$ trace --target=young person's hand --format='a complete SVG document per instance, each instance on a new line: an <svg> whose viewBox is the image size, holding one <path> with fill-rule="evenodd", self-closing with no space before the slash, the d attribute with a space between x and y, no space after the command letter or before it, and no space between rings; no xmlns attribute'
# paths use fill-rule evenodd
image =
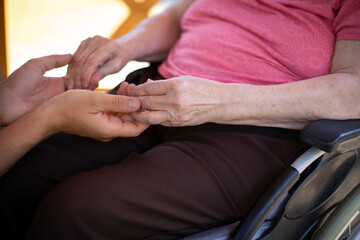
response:
<svg viewBox="0 0 360 240"><path fill-rule="evenodd" d="M10 75L7 79L0 83L0 125L7 125L11 123L22 116L26 113L54 96L64 92L65 90L65 77L44 77L44 73L54 68L61 67L68 64L72 61L72 55L53 55L30 60Z"/></svg>
<svg viewBox="0 0 360 240"><path fill-rule="evenodd" d="M103 93L84 90L71 90L53 98L42 106L47 116L50 133L63 132L89 137L102 141L108 141L116 137L135 137L142 133L150 125L137 122L131 118L130 113L139 110L141 105L139 100L131 97L114 95Z"/></svg>
<svg viewBox="0 0 360 240"><path fill-rule="evenodd" d="M26 114L16 121L0 131L0 153L1 157L0 166L0 176L13 166L23 155L40 142L53 134L60 132L64 132L93 138L102 141L108 141L116 137L133 137L142 133L149 125L135 122L130 115L130 112L137 111L140 107L140 101L135 98L125 96L111 95L103 93L83 90L71 90L63 93L54 97Z"/></svg>

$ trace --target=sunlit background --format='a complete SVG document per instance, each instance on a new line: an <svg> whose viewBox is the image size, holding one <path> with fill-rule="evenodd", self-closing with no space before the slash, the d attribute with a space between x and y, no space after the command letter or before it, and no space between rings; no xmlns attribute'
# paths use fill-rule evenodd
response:
<svg viewBox="0 0 360 240"><path fill-rule="evenodd" d="M59 54L74 53L81 41L91 36L100 35L106 37L111 37L118 27L123 23L130 13L128 6L121 0L7 0L7 25L8 61L10 73L14 71L29 59L54 54ZM100 83L99 88L104 89L110 89L118 83L123 80L126 75L133 70L147 65L147 63L131 62L119 73L106 77ZM175 0L161 0L150 9L149 15L155 14L161 11ZM64 76L66 73L66 67L50 71L47 75L56 76ZM145 0L133 0L136 2L142 2Z"/></svg>

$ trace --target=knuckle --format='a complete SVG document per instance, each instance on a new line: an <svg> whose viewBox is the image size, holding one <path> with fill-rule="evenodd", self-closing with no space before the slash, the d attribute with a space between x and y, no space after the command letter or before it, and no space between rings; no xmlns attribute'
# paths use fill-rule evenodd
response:
<svg viewBox="0 0 360 240"><path fill-rule="evenodd" d="M142 107L145 108L150 109L152 104L152 102L150 98L151 97L144 97L143 99L142 97L141 104L142 102Z"/></svg>
<svg viewBox="0 0 360 240"><path fill-rule="evenodd" d="M82 56L75 56L73 60L74 63L76 64L80 64L85 62L87 60Z"/></svg>
<svg viewBox="0 0 360 240"><path fill-rule="evenodd" d="M187 89L188 87L188 82L183 80L184 79L177 78L173 80L174 87L173 85L174 90L179 91L179 92L185 90L183 89Z"/></svg>
<svg viewBox="0 0 360 240"><path fill-rule="evenodd" d="M32 59L31 59L27 61L25 65L33 66L37 66L40 65L41 61L40 59L36 58Z"/></svg>
<svg viewBox="0 0 360 240"><path fill-rule="evenodd" d="M120 109L120 107L124 104L126 103L123 101L121 103L123 104L120 104L120 103L119 99L117 98L112 98L110 103L113 109Z"/></svg>
<svg viewBox="0 0 360 240"><path fill-rule="evenodd" d="M151 91L151 84L144 84L143 87L144 85L144 90L146 94L149 94Z"/></svg>
<svg viewBox="0 0 360 240"><path fill-rule="evenodd" d="M98 60L96 56L91 55L91 56L88 57L87 62L88 63L91 65L97 65L98 64Z"/></svg>
<svg viewBox="0 0 360 240"><path fill-rule="evenodd" d="M82 46L86 44L87 44L87 42L91 40L91 37L87 38L85 40L81 41L80 46Z"/></svg>
<svg viewBox="0 0 360 240"><path fill-rule="evenodd" d="M177 111L182 111L183 108L186 102L185 101L183 97L181 96L179 96L175 98L173 102L173 104L175 107Z"/></svg>
<svg viewBox="0 0 360 240"><path fill-rule="evenodd" d="M186 98L182 96L178 96L173 100L172 104L175 111L178 115L184 115L188 106L188 102Z"/></svg>

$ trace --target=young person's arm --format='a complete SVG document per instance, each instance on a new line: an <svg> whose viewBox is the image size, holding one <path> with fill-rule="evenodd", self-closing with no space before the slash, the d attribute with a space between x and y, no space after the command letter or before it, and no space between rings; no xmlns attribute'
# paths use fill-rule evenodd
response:
<svg viewBox="0 0 360 240"><path fill-rule="evenodd" d="M75 91L69 91L59 95L49 100L0 131L0 176L13 166L19 159L38 143L53 134L60 132L64 132L92 138L103 141L108 141L115 137L133 137L138 135L145 130L148 126L147 124L141 124L133 121L129 113L140 109L140 103L137 99L124 96L111 95L103 93L80 90ZM115 114L108 114L111 112Z"/></svg>

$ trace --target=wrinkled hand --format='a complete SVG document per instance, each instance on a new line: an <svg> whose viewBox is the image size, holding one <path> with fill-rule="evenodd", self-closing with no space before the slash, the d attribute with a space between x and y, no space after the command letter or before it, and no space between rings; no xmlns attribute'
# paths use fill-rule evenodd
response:
<svg viewBox="0 0 360 240"><path fill-rule="evenodd" d="M94 89L98 86L98 82L104 77L110 74L115 73L121 70L129 60L121 45L117 44L115 40L99 36L95 36L82 41L80 45L74 54L74 60L69 66L67 71L68 81L66 85L68 89Z"/></svg>
<svg viewBox="0 0 360 240"><path fill-rule="evenodd" d="M0 115L1 119L0 123L3 125L7 125L11 123L22 116L26 113L54 96L59 94L65 91L65 77L44 77L45 72L54 68L58 68L70 63L72 59L72 55L53 55L30 60L10 75L7 79L2 82L0 95L1 97L1 111Z"/></svg>
<svg viewBox="0 0 360 240"><path fill-rule="evenodd" d="M105 93L82 90L72 90L64 93L53 98L43 105L47 108L46 112L49 113L49 121L53 127L53 133L58 132L64 132L93 138L102 141L108 141L115 137L131 137L138 136L150 125L136 122L132 118L130 113L136 111L140 108L140 102L138 99L125 96L110 95Z"/></svg>
<svg viewBox="0 0 360 240"><path fill-rule="evenodd" d="M140 100L145 111L139 111L132 114L133 118L140 122L151 124L160 124L166 126L188 126L197 125L208 122L214 122L221 117L223 109L221 107L221 83L197 77L182 76L166 80L156 81L149 81L132 89L132 94Z"/></svg>

